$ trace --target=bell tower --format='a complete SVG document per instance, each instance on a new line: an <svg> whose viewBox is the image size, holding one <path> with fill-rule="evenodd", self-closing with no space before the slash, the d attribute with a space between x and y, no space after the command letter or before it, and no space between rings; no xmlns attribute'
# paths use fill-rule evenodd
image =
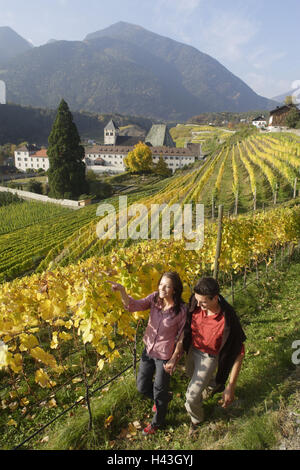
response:
<svg viewBox="0 0 300 470"><path fill-rule="evenodd" d="M119 129L118 127L113 120L110 120L109 122L104 129L104 144L107 145L116 145L118 134L119 136Z"/></svg>

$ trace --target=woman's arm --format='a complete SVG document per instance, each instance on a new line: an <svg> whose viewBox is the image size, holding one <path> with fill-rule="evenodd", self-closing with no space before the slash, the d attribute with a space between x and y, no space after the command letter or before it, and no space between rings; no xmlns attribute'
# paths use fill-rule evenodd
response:
<svg viewBox="0 0 300 470"><path fill-rule="evenodd" d="M116 282L108 281L109 282L110 282L114 291L119 291L121 295L122 301L125 308L131 312L142 311L148 310L151 306L151 301L154 295L154 293L153 293L142 299L134 299L129 295L128 295L124 286Z"/></svg>
<svg viewBox="0 0 300 470"><path fill-rule="evenodd" d="M174 371L177 363L181 357L182 356L183 348L183 344L184 332L182 332L174 350L173 354L169 360L164 366L165 371L171 375Z"/></svg>
<svg viewBox="0 0 300 470"><path fill-rule="evenodd" d="M130 299L126 291L124 286L118 283L107 280L110 284L111 282L112 288L115 291L119 291L121 295L122 301L125 307L128 308L128 307L130 300Z"/></svg>

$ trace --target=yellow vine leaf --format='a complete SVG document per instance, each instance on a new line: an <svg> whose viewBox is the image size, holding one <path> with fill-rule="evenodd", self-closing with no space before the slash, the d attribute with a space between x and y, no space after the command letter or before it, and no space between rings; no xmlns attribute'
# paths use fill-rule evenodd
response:
<svg viewBox="0 0 300 470"><path fill-rule="evenodd" d="M17 373L21 372L23 368L22 365L23 361L22 360L22 355L18 353L18 354L13 355L10 353L8 353L7 356L7 361L10 368L16 373Z"/></svg>
<svg viewBox="0 0 300 470"><path fill-rule="evenodd" d="M23 397L21 400L21 405L23 406L27 406L29 403L29 401L27 397Z"/></svg>
<svg viewBox="0 0 300 470"><path fill-rule="evenodd" d="M50 348L53 349L57 349L58 345L58 340L57 335L58 337L58 332L53 332L52 336L52 340L50 344Z"/></svg>
<svg viewBox="0 0 300 470"><path fill-rule="evenodd" d="M105 362L103 359L100 359L97 364L98 369L101 370L103 369Z"/></svg>
<svg viewBox="0 0 300 470"><path fill-rule="evenodd" d="M112 421L113 421L113 417L111 414L105 421L104 426L105 428L109 427Z"/></svg>
<svg viewBox="0 0 300 470"><path fill-rule="evenodd" d="M14 419L10 419L7 423L8 426L13 426L17 427L17 423Z"/></svg>
<svg viewBox="0 0 300 470"><path fill-rule="evenodd" d="M63 340L64 341L69 341L73 338L72 335L66 332L62 332L60 333L59 334L59 338Z"/></svg>
<svg viewBox="0 0 300 470"><path fill-rule="evenodd" d="M50 388L50 380L48 374L42 369L40 369L36 371L35 376L35 382L41 386L43 388Z"/></svg>
<svg viewBox="0 0 300 470"><path fill-rule="evenodd" d="M31 355L36 359L53 368L54 370L57 366L57 364L56 360L53 355L49 354L39 347L36 347L30 351Z"/></svg>
<svg viewBox="0 0 300 470"><path fill-rule="evenodd" d="M19 346L20 351L26 351L31 349L39 345L37 338L33 335L22 334L21 336L20 334L20 348Z"/></svg>

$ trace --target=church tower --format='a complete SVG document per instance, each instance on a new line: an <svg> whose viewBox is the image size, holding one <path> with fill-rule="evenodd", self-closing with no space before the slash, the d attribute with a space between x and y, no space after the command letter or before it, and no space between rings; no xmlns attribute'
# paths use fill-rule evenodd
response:
<svg viewBox="0 0 300 470"><path fill-rule="evenodd" d="M113 120L110 120L109 122L104 129L104 144L107 145L116 145L117 141L117 138L119 134L119 129L118 127Z"/></svg>

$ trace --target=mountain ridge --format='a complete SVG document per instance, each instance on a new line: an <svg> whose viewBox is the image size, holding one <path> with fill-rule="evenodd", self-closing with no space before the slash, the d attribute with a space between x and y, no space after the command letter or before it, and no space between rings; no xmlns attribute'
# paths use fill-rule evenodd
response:
<svg viewBox="0 0 300 470"><path fill-rule="evenodd" d="M65 99L72 109L101 113L116 112L151 118L169 120L185 120L194 115L205 112L222 111L240 112L255 109L271 109L276 103L258 95L247 85L223 66L217 60L195 48L129 23L119 22L104 29L87 35L83 41L56 41L28 50L9 61L4 70L0 70L0 79L7 82L7 99L12 102L29 106L56 107L61 98Z"/></svg>
<svg viewBox="0 0 300 470"><path fill-rule="evenodd" d="M9 26L0 26L0 63L4 63L8 60L21 54L27 50L29 50L34 47L33 45L17 33Z"/></svg>

